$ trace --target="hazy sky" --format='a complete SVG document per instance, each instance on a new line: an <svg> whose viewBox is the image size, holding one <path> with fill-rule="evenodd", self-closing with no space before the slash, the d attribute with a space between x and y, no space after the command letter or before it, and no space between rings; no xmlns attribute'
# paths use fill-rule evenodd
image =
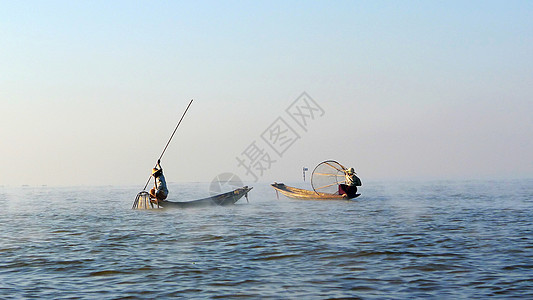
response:
<svg viewBox="0 0 533 300"><path fill-rule="evenodd" d="M312 168L321 161L331 158L356 169L362 179L374 179L533 178L533 1L124 1L0 1L0 186L35 185L109 185L129 184L143 186L189 100L195 100L162 160L168 182L210 181L220 173L233 172L246 181L256 180L244 166L251 166L260 182L301 180L302 167ZM300 109L302 120L293 113Z"/></svg>

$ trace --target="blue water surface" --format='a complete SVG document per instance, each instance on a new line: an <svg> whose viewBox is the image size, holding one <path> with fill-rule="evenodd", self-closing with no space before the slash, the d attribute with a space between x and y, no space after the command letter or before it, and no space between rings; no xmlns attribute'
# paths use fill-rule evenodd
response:
<svg viewBox="0 0 533 300"><path fill-rule="evenodd" d="M139 187L0 187L0 299L32 298L37 299L147 299L177 297L189 298L320 299L338 298L391 299L431 298L438 299L533 298L533 180L493 181L366 182L360 190L363 195L355 200L306 201L289 199L277 194L267 183L255 184L249 196L250 204L243 197L235 206L160 210L130 210ZM170 184L169 190L174 200L190 200L209 196L208 183Z"/></svg>

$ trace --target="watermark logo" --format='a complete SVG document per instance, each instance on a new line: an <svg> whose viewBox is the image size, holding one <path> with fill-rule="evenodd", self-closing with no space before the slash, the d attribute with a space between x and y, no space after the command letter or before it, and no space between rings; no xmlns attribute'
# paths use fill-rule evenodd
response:
<svg viewBox="0 0 533 300"><path fill-rule="evenodd" d="M232 190L243 187L243 183L241 179L235 174L227 172L229 173L222 173L216 176L211 182L209 189L211 196L213 196L229 190Z"/></svg>

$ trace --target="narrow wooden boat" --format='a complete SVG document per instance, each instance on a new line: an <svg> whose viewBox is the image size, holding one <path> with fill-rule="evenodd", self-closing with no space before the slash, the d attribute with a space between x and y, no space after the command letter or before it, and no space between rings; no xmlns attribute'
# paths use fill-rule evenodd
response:
<svg viewBox="0 0 533 300"><path fill-rule="evenodd" d="M348 199L352 199L361 195L357 194L353 197L349 198L349 197L337 194L322 193L318 193L314 191L307 190L288 186L282 183L275 183L270 185L278 192L282 194L287 197L296 199L319 200L331 200L338 199L336 200Z"/></svg>
<svg viewBox="0 0 533 300"><path fill-rule="evenodd" d="M230 192L225 193L202 199L189 201L185 202L163 201L159 201L159 206L166 208L172 208L170 207L181 208L195 207L210 206L220 206L233 205L240 199L244 196L247 197L248 192L253 188L246 186L245 187L236 189ZM156 204L154 200L151 201L154 205Z"/></svg>

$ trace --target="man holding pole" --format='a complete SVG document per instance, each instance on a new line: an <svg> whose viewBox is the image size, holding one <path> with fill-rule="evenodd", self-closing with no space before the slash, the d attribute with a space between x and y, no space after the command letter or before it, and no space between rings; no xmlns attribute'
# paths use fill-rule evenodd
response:
<svg viewBox="0 0 533 300"><path fill-rule="evenodd" d="M161 201L166 199L168 195L168 191L165 178L163 174L163 172L162 168L160 164L160 160L158 160L156 168L152 168L152 177L153 175L155 181L155 185L150 191L150 196L158 201Z"/></svg>
<svg viewBox="0 0 533 300"><path fill-rule="evenodd" d="M142 191L138 193L136 198L133 204L132 209L137 209L139 206L139 199L144 199L145 195L151 199L152 201L157 203L161 200L165 200L168 195L168 191L165 178L163 174L162 168L160 164L160 160L163 156L166 150L178 128L187 112L193 101L192 99L188 105L175 128L157 162L156 167L152 171L152 175L148 179ZM147 194L146 189L153 175L155 182L155 186L149 191L151 192Z"/></svg>

